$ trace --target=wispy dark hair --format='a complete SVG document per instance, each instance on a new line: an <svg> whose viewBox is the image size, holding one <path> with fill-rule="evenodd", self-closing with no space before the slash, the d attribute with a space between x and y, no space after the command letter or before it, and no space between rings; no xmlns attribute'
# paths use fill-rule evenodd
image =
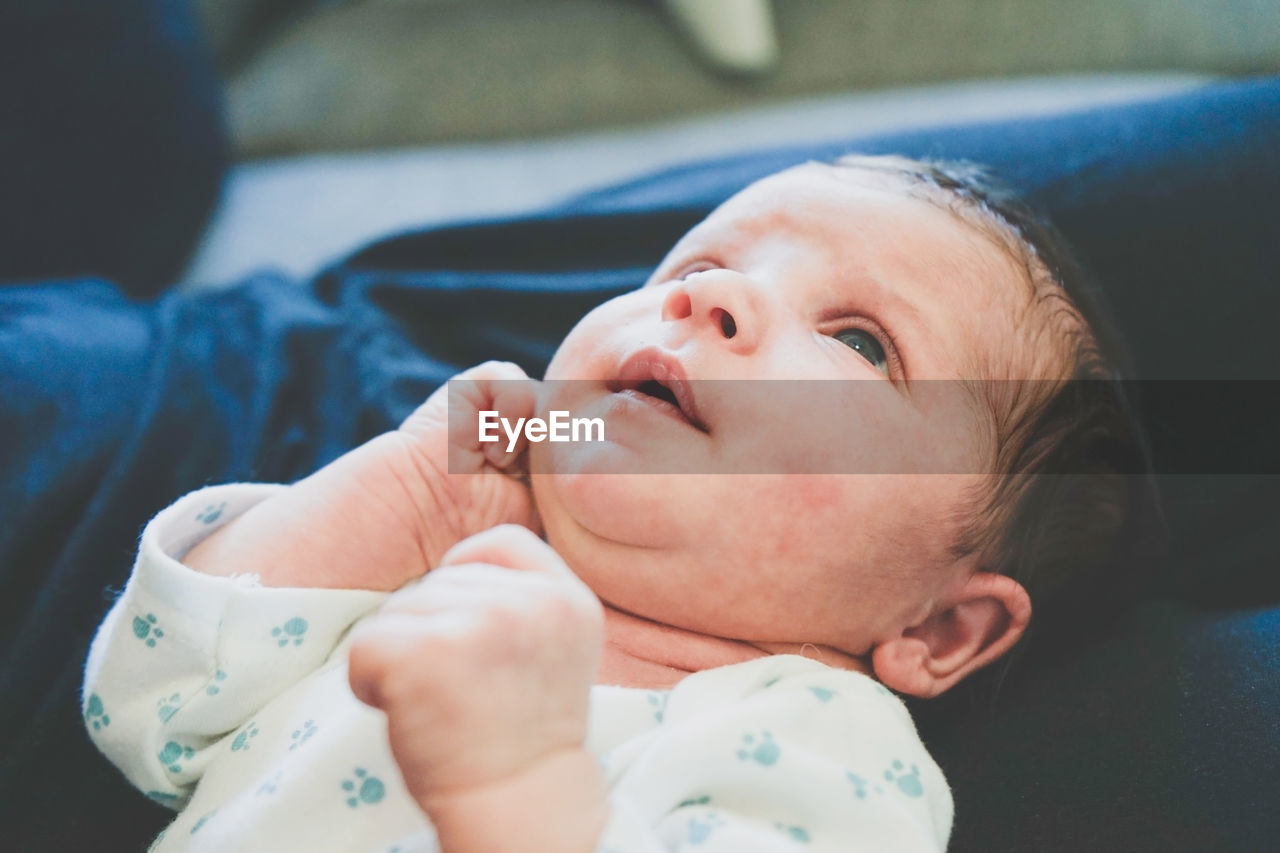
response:
<svg viewBox="0 0 1280 853"><path fill-rule="evenodd" d="M1032 599L1033 619L1016 654L1057 652L1087 632L1100 630L1137 599L1150 593L1163 547L1163 521L1144 434L1129 396L1133 369L1097 282L1061 233L1014 191L972 163L857 156L838 159L835 166L897 175L911 194L943 208L994 240L1025 274L1033 292L1036 343L1044 334L1063 362L1060 380L984 377L973 384L994 417L997 436L992 485L974 497L974 508L951 552L956 559L977 554L980 569L1011 576L1024 586ZM973 700L993 697L1016 659L1013 655L970 680L963 691Z"/></svg>

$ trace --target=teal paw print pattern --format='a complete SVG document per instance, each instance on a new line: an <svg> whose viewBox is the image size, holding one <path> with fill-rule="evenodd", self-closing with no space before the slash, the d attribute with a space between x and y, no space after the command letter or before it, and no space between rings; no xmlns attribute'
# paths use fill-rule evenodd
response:
<svg viewBox="0 0 1280 853"><path fill-rule="evenodd" d="M690 818L687 830L689 843L693 845L700 845L706 842L715 830L723 826L724 822L715 812L709 812L704 816Z"/></svg>
<svg viewBox="0 0 1280 853"><path fill-rule="evenodd" d="M148 647L155 647L156 641L164 636L164 631L157 626L157 617L149 612L145 617L134 617L132 625L133 633L138 639L143 640Z"/></svg>
<svg viewBox="0 0 1280 853"><path fill-rule="evenodd" d="M212 682L206 686L205 691L207 695L212 696L216 695L220 692L221 684L227 677L226 673L219 668L214 674Z"/></svg>
<svg viewBox="0 0 1280 853"><path fill-rule="evenodd" d="M309 626L307 620L300 617L295 617L288 620L282 625L273 628L270 635L277 640L277 645L282 648L292 643L295 647L301 645L305 634Z"/></svg>
<svg viewBox="0 0 1280 853"><path fill-rule="evenodd" d="M100 698L97 694L91 694L87 701L84 715L87 724L91 725L94 731L99 731L109 726L111 721Z"/></svg>
<svg viewBox="0 0 1280 853"><path fill-rule="evenodd" d="M739 759L745 761L751 761L764 766L770 766L776 764L779 759L781 750L769 731L762 731L758 738L751 734L745 734L742 738L742 747L736 752Z"/></svg>
<svg viewBox="0 0 1280 853"><path fill-rule="evenodd" d="M179 693L174 693L167 697L163 697L157 701L157 717L162 722L168 722L179 710L181 697Z"/></svg>
<svg viewBox="0 0 1280 853"><path fill-rule="evenodd" d="M647 696L647 700L652 709L655 720L660 723L663 721L664 716L669 694L664 692L650 692Z"/></svg>
<svg viewBox="0 0 1280 853"><path fill-rule="evenodd" d="M288 749L291 751L302 745L314 735L319 730L313 720L306 720L302 728L293 731L291 735L291 743Z"/></svg>
<svg viewBox="0 0 1280 853"><path fill-rule="evenodd" d="M231 747L232 752L250 750L251 740L259 734L259 730L255 723L251 721L244 729L237 734L233 740Z"/></svg>
<svg viewBox="0 0 1280 853"><path fill-rule="evenodd" d="M812 840L810 835L807 830L799 826L789 826L779 823L774 823L775 828L792 840L807 844Z"/></svg>
<svg viewBox="0 0 1280 853"><path fill-rule="evenodd" d="M823 703L827 703L838 694L827 688L812 685L809 689L818 700Z"/></svg>
<svg viewBox="0 0 1280 853"><path fill-rule="evenodd" d="M385 786L378 778L370 775L363 768L354 768L355 779L344 779L341 784L341 789L349 795L346 800L346 804L351 808L355 808L362 804L375 804L381 801L385 795Z"/></svg>
<svg viewBox="0 0 1280 853"><path fill-rule="evenodd" d="M872 784L867 780L855 773L847 770L846 775L848 779L854 787L855 796L859 799L865 799L869 790L879 795L883 795L884 789L878 785Z"/></svg>
<svg viewBox="0 0 1280 853"><path fill-rule="evenodd" d="M682 801L678 806L678 808L706 805L711 802L711 798L708 794L688 799Z"/></svg>
<svg viewBox="0 0 1280 853"><path fill-rule="evenodd" d="M179 799L178 795L153 790L146 792L145 796L160 805L173 808Z"/></svg>
<svg viewBox="0 0 1280 853"><path fill-rule="evenodd" d="M904 763L899 760L893 760L891 769L884 770L884 778L888 781L896 784L898 789L906 796L916 798L923 796L924 790L920 779L918 765L912 764L910 773L904 773Z"/></svg>
<svg viewBox="0 0 1280 853"><path fill-rule="evenodd" d="M190 831L190 834L194 835L211 819L216 815L217 809L211 811L200 817Z"/></svg>
<svg viewBox="0 0 1280 853"><path fill-rule="evenodd" d="M272 777L262 783L255 792L255 796L259 796L270 795L276 793L279 782L283 775L283 771L277 771Z"/></svg>
<svg viewBox="0 0 1280 853"><path fill-rule="evenodd" d="M194 750L190 747L185 747L173 741L168 741L158 755L159 761L172 773L182 773L181 762L190 760L194 755Z"/></svg>
<svg viewBox="0 0 1280 853"><path fill-rule="evenodd" d="M196 515L196 519L207 525L216 522L221 516L227 505L228 504L224 501L217 505L210 504L202 511Z"/></svg>

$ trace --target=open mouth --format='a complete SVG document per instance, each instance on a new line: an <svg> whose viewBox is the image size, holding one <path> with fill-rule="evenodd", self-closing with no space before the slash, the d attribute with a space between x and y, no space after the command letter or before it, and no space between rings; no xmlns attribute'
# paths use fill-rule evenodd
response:
<svg viewBox="0 0 1280 853"><path fill-rule="evenodd" d="M679 401L671 390L656 380L651 379L641 383L633 389L640 394L653 397L667 402L679 409L680 405Z"/></svg>
<svg viewBox="0 0 1280 853"><path fill-rule="evenodd" d="M609 390L615 393L627 393L664 412L679 418L701 432L710 432L699 414L689 383L684 379L680 365L654 355L642 355L627 362L616 380L609 383Z"/></svg>

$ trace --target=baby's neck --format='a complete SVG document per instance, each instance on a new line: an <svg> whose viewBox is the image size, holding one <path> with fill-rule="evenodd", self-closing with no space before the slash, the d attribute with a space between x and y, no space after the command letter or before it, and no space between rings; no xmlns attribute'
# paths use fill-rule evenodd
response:
<svg viewBox="0 0 1280 853"><path fill-rule="evenodd" d="M869 674L869 667L859 659L828 647L791 643L757 643L712 636L644 619L605 605L605 647L596 683L655 689L670 688L687 675L704 670L743 662L774 654L799 654L838 668L849 669Z"/></svg>

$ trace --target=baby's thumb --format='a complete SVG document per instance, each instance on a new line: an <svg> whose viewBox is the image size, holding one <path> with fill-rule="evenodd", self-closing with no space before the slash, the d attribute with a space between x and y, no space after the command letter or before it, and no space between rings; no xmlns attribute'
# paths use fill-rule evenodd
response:
<svg viewBox="0 0 1280 853"><path fill-rule="evenodd" d="M353 694L364 704L383 710L387 710L389 699L385 687L392 675L413 658L412 642L413 634L412 615L377 613L354 629L348 653L348 681Z"/></svg>

